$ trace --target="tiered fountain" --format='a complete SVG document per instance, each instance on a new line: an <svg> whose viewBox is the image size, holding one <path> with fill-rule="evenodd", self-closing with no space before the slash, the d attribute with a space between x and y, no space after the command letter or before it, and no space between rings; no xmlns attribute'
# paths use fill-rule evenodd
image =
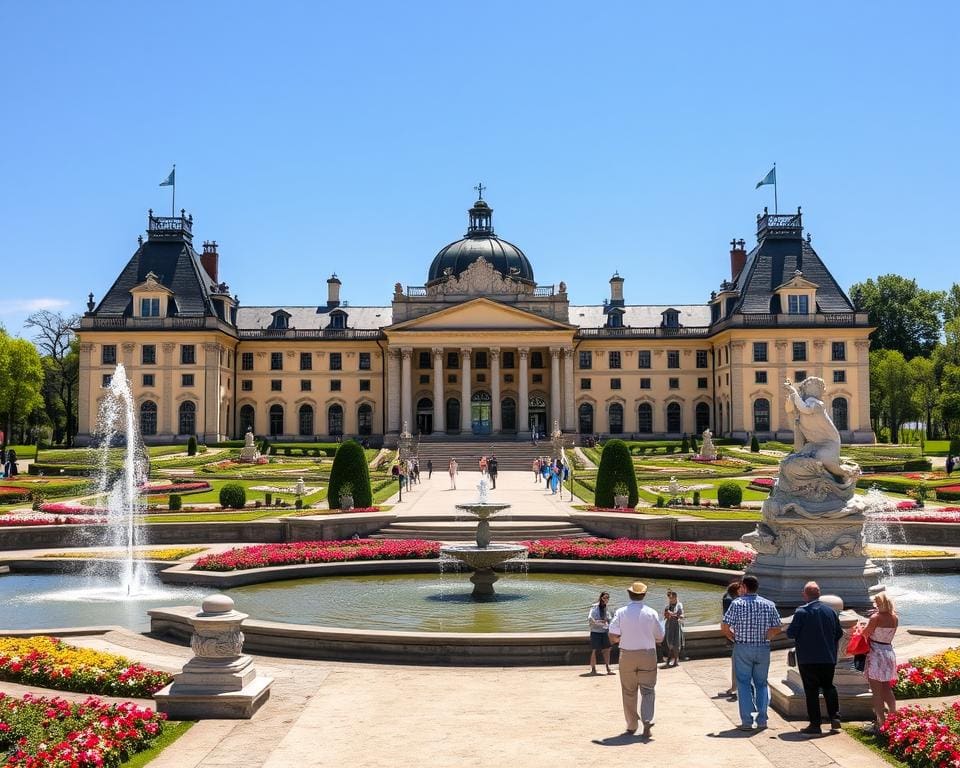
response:
<svg viewBox="0 0 960 768"><path fill-rule="evenodd" d="M479 497L476 502L455 505L456 509L476 516L478 520L475 545L449 545L441 547L441 554L446 559L454 559L465 564L474 570L470 579L474 586L472 597L476 600L492 600L495 596L493 584L499 579L493 568L513 558L526 555L527 549L521 545L509 544L491 544L491 534L489 518L501 511L510 507L510 504L491 502L487 500L487 481L485 475L478 484Z"/></svg>

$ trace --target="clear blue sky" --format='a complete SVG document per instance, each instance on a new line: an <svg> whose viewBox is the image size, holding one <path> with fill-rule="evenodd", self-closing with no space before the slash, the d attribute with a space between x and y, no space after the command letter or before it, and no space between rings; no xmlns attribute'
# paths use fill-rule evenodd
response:
<svg viewBox="0 0 960 768"><path fill-rule="evenodd" d="M958 279L956 243L960 57L955 41L960 15L957 3L854 2L833 4L584 2L354 3L4 3L0 9L0 148L0 322L15 335L29 311L40 306L81 312L89 290L100 299L133 252L150 208L169 214L170 191L157 185L177 162L177 205L194 214L196 237L220 242L221 276L245 304L316 304L325 301L327 276L335 270L343 280L343 298L354 304L386 304L395 282L422 284L436 250L463 235L476 181L486 184L497 233L525 249L540 283L567 282L573 303L602 302L614 269L623 274L629 303L700 303L729 272L728 241L735 236L754 242L755 214L772 201L772 188L753 186L777 161L781 211L802 205L813 242L842 286L886 272L900 272L933 289Z"/></svg>

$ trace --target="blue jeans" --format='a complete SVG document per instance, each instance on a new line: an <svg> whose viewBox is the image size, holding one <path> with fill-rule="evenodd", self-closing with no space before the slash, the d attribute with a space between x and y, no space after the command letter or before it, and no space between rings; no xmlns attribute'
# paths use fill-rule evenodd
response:
<svg viewBox="0 0 960 768"><path fill-rule="evenodd" d="M738 695L739 712L742 725L753 725L753 712L757 712L756 719L758 725L766 726L768 717L767 713L769 702L768 676L770 657L770 648L769 644L759 645L750 645L738 643L734 645L733 658Z"/></svg>

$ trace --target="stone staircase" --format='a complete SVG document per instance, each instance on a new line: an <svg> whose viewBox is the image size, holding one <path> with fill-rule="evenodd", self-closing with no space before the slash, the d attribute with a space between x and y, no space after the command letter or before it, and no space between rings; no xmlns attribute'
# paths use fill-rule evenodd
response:
<svg viewBox="0 0 960 768"><path fill-rule="evenodd" d="M475 540L477 521L470 515L454 517L422 516L405 516L380 529L372 538L391 539L422 539L449 542L471 542ZM579 526L562 519L552 520L541 517L511 516L504 515L490 520L492 542L505 543L536 539L576 539L590 537L589 533Z"/></svg>
<svg viewBox="0 0 960 768"><path fill-rule="evenodd" d="M552 450L550 442L541 441L535 447L530 440L512 441L495 440L471 435L457 439L444 436L435 439L431 436L421 437L417 454L422 473L425 469L428 460L432 460L434 472L446 471L451 456L456 459L461 469L470 471L477 470L480 456L497 455L498 471L531 471L532 461L539 456L550 456Z"/></svg>

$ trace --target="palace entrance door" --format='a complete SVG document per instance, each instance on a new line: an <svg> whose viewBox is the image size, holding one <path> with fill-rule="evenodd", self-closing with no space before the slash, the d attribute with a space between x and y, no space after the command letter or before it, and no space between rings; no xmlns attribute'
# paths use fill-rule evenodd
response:
<svg viewBox="0 0 960 768"><path fill-rule="evenodd" d="M471 429L473 434L490 434L492 425L492 418L491 397L489 393L481 391L473 394L471 401Z"/></svg>
<svg viewBox="0 0 960 768"><path fill-rule="evenodd" d="M433 430L433 402L428 398L421 398L417 403L416 421L417 433L427 435L431 434Z"/></svg>
<svg viewBox="0 0 960 768"><path fill-rule="evenodd" d="M539 395L533 395L529 397L528 415L529 419L529 427L531 431L535 430L539 435L547 435L547 404L545 398Z"/></svg>

